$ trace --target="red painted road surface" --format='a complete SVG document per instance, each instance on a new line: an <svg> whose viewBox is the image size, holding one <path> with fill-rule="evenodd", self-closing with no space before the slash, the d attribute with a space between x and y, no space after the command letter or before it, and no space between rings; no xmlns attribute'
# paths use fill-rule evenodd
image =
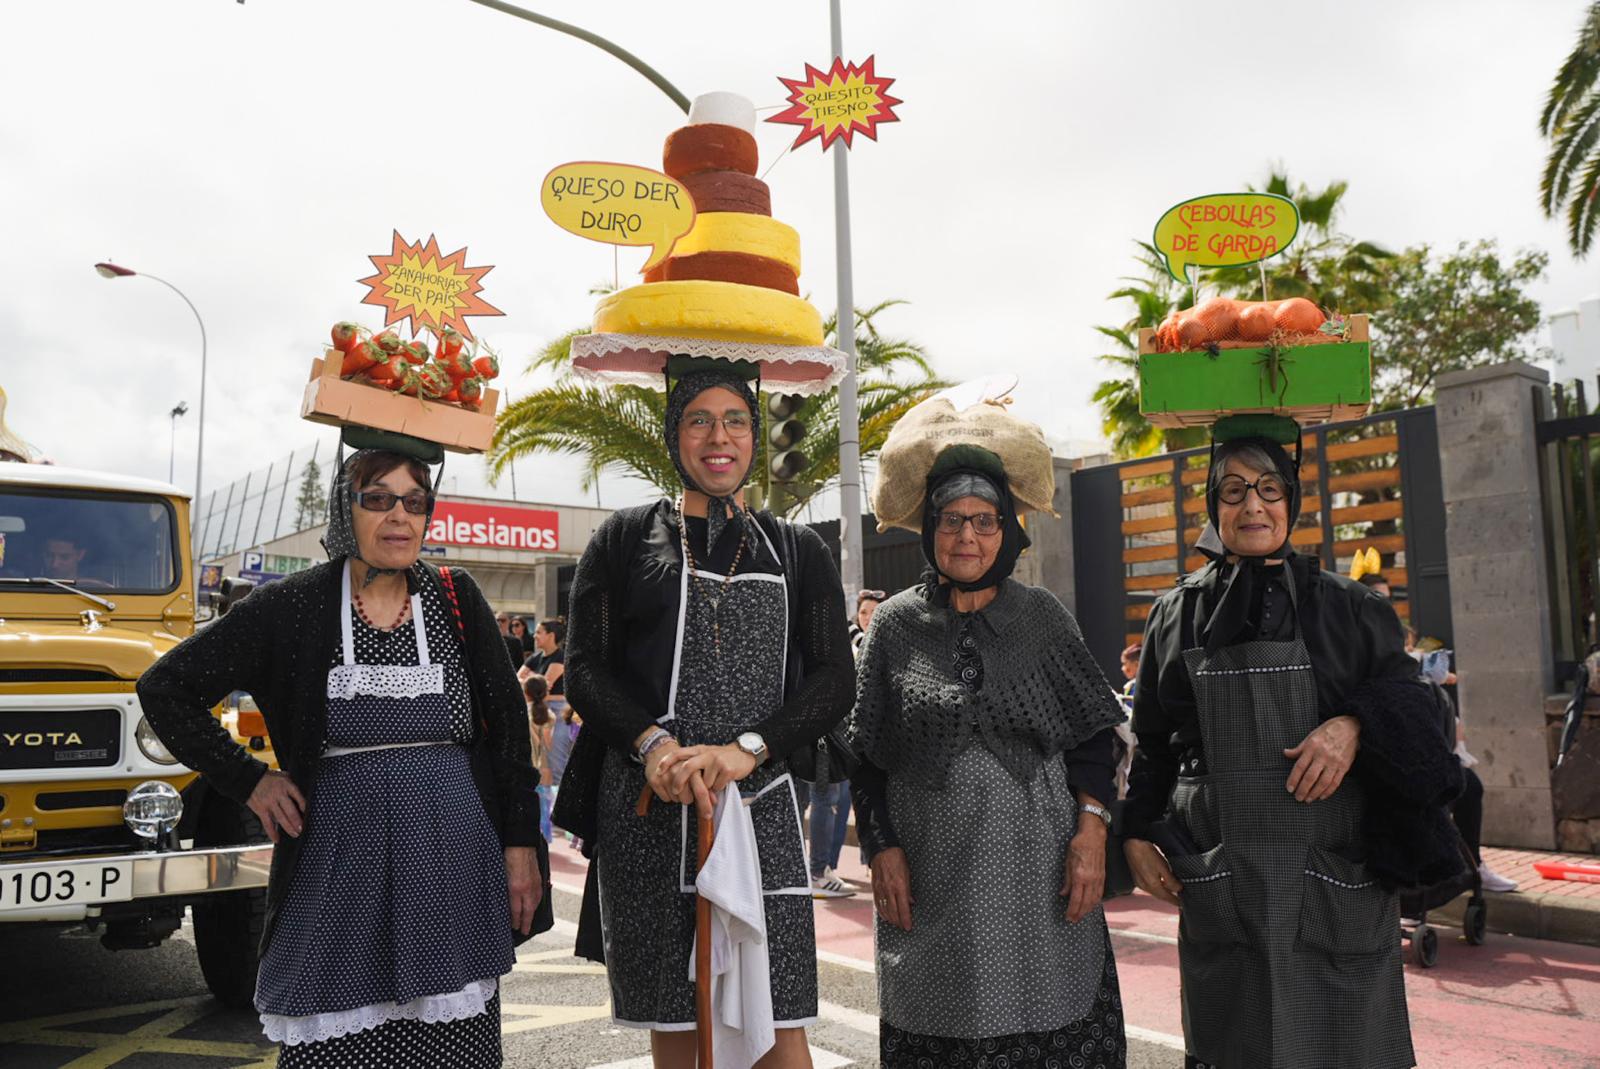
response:
<svg viewBox="0 0 1600 1069"><path fill-rule="evenodd" d="M1484 946L1474 948L1459 940L1456 929L1442 928L1438 964L1430 970L1406 963L1406 986L1415 1046L1422 1069L1467 1069L1513 1066L1535 1069L1600 1069L1600 949L1492 934ZM1109 902L1106 915L1113 935L1127 1021L1132 1027L1170 1036L1181 1036L1176 945L1177 911L1141 894ZM873 959L873 920L869 893L864 889L853 899L817 902L817 933L820 952L868 963ZM585 865L576 853L560 845L552 851L556 881L570 887L581 886ZM864 880L867 872L851 859L841 864L841 876Z"/></svg>

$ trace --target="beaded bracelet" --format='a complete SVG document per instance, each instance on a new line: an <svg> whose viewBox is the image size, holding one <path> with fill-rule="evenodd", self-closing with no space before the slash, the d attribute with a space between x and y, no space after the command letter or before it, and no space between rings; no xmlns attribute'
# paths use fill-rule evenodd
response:
<svg viewBox="0 0 1600 1069"><path fill-rule="evenodd" d="M638 748L634 758L642 764L654 749L675 738L664 729L657 727Z"/></svg>

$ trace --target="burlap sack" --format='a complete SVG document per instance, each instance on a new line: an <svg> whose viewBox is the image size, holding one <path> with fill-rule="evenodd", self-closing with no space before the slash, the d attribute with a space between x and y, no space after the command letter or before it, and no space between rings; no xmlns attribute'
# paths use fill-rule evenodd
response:
<svg viewBox="0 0 1600 1069"><path fill-rule="evenodd" d="M880 532L895 526L920 533L927 479L939 454L951 445L963 444L984 448L1000 457L1019 511L1041 511L1056 515L1052 507L1055 486L1053 457L1040 427L1011 414L1007 405L989 400L958 410L946 396L936 396L916 405L893 427L879 456L879 468L871 499Z"/></svg>

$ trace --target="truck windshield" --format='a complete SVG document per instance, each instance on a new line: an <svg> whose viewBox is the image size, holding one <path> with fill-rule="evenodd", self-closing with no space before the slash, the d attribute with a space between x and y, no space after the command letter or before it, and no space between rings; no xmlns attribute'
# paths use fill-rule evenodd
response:
<svg viewBox="0 0 1600 1069"><path fill-rule="evenodd" d="M0 487L0 595L17 590L11 583L40 578L56 579L86 591L113 591L128 594L159 594L171 592L178 586L176 515L170 503L161 497L139 495L29 489L25 491ZM28 586L28 593L72 597L71 591L37 582Z"/></svg>

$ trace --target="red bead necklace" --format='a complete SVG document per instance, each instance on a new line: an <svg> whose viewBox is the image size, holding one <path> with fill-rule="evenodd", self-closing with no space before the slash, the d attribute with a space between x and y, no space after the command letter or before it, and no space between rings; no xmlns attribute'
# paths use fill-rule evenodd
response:
<svg viewBox="0 0 1600 1069"><path fill-rule="evenodd" d="M394 623L387 628L382 627L371 618L367 612L359 592L352 592L355 606L358 613L362 620L375 629L382 631L394 631L404 624L409 614L411 606L410 597L406 598Z"/></svg>

